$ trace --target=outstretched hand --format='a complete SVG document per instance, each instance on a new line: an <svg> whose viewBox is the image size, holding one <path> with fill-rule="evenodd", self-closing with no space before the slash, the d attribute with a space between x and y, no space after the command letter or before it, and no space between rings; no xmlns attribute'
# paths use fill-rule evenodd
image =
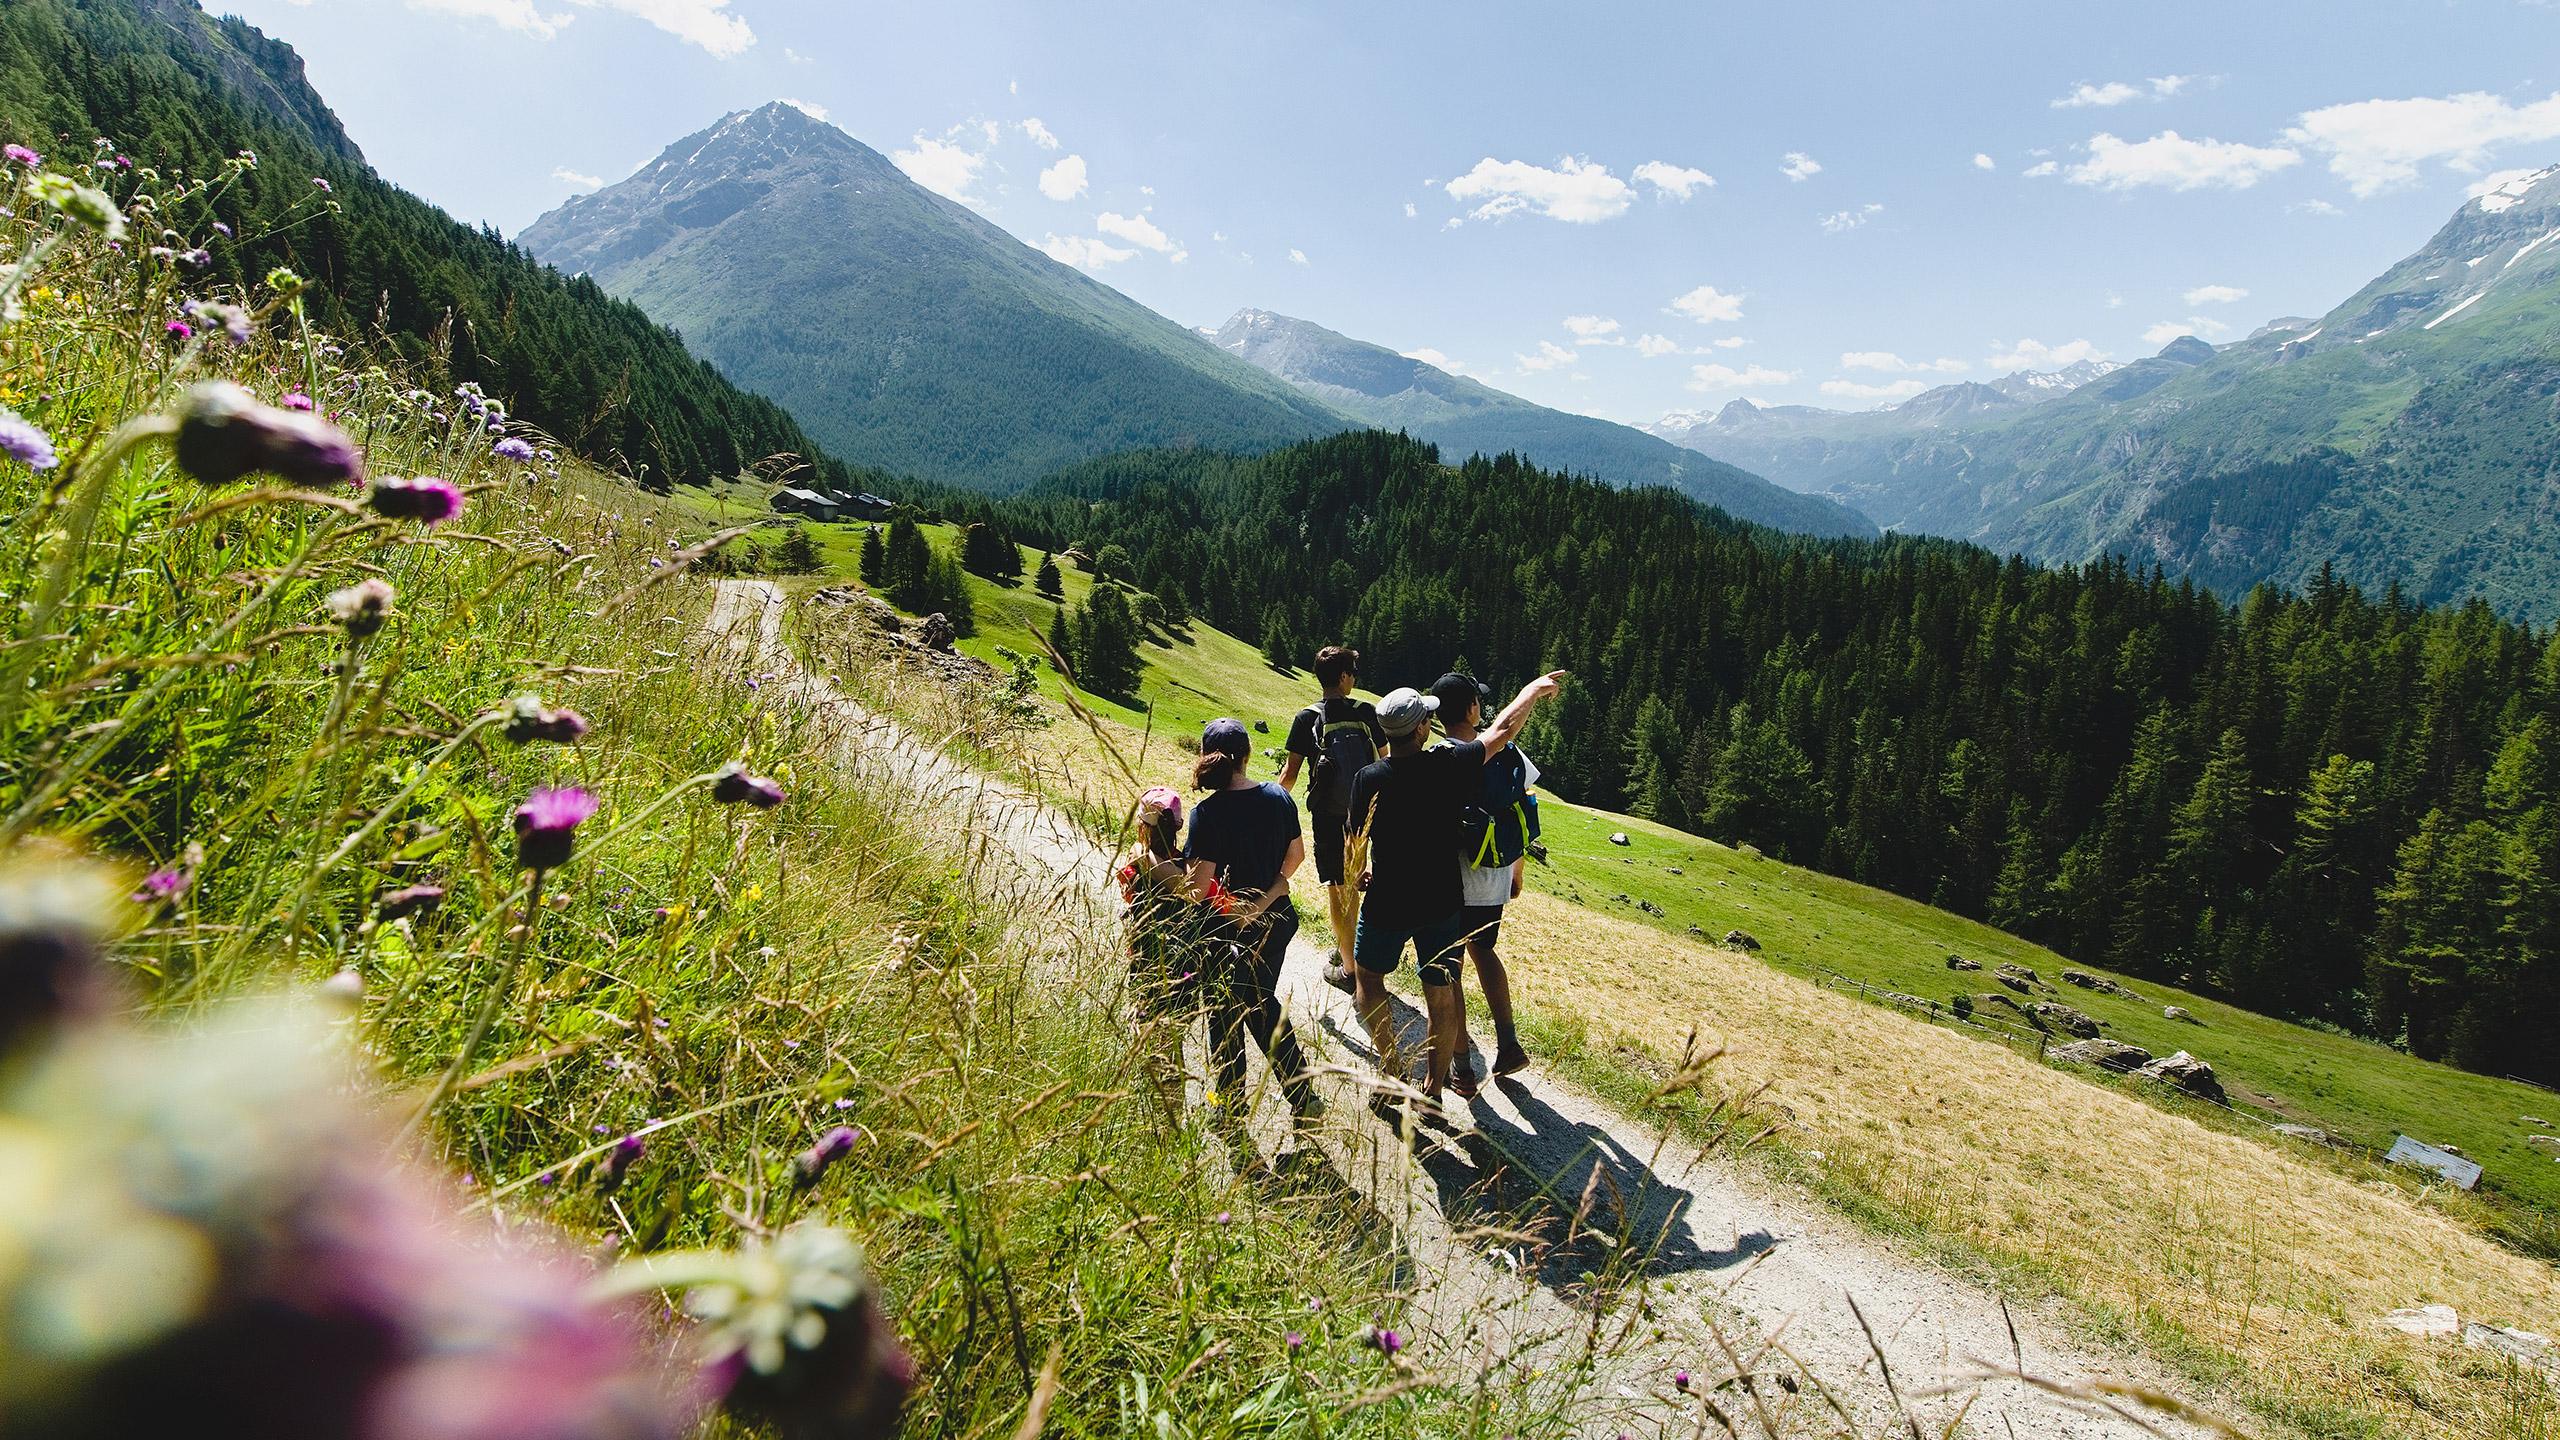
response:
<svg viewBox="0 0 2560 1440"><path fill-rule="evenodd" d="M1564 683L1569 677L1569 672L1560 669L1546 674L1529 683L1523 690L1523 697L1533 703L1548 699L1559 693Z"/></svg>

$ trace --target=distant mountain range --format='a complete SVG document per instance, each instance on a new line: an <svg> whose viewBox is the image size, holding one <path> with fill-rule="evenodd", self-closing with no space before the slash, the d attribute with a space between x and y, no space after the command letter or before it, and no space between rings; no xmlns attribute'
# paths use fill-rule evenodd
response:
<svg viewBox="0 0 2560 1440"><path fill-rule="evenodd" d="M1665 484L1740 518L1792 531L1824 535L1874 535L1877 529L1862 515L1829 499L1795 493L1630 426L1544 407L1373 343L1357 340L1308 321L1257 309L1245 309L1209 335L1212 343L1342 413L1383 429L1400 429L1438 446L1453 462L1473 453L1519 453L1553 470L1581 472L1618 485Z"/></svg>
<svg viewBox="0 0 2560 1440"><path fill-rule="evenodd" d="M918 186L883 155L785 102L731 115L674 145L630 178L552 210L519 237L533 254L639 304L733 380L783 403L824 445L874 464L976 488L1008 490L1083 457L1165 444L1248 450L1340 430L1356 422L1207 344L1198 335L1021 242L968 209Z"/></svg>
<svg viewBox="0 0 2560 1440"><path fill-rule="evenodd" d="M2154 356L2076 380L2042 403L1981 384L1942 387L1889 410L1852 413L1736 402L1711 416L1667 415L1651 432L1792 487L1844 499L1888 527L1959 536L2055 562L2119 553L2234 593L2264 579L2301 585L2328 563L2344 578L2433 602L2481 595L2503 612L2548 621L2560 615L2560 165L2517 177L2463 203L2430 242L2320 318L2280 318L2225 348L2182 336Z"/></svg>

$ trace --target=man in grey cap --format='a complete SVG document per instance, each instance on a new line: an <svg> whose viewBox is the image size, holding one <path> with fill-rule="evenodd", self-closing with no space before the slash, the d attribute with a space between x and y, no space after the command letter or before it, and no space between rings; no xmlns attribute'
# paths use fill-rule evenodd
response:
<svg viewBox="0 0 2560 1440"><path fill-rule="evenodd" d="M1466 808L1480 792L1484 760L1511 744L1536 704L1558 692L1566 674L1558 670L1529 683L1476 738L1425 749L1436 701L1410 688L1398 688L1378 702L1378 718L1387 737L1388 753L1353 779L1350 822L1367 837L1367 867L1360 881L1366 893L1354 942L1355 1000L1387 1074L1403 1074L1385 983L1409 943L1414 946L1430 1025L1424 1092L1435 1099L1449 1080L1462 1001L1453 985L1462 939L1463 892L1458 864Z"/></svg>

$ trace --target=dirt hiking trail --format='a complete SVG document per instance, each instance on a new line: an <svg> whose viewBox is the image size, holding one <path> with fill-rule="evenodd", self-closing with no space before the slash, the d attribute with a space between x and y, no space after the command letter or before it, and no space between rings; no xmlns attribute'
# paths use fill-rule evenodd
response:
<svg viewBox="0 0 2560 1440"><path fill-rule="evenodd" d="M1405 1353L1420 1368L1453 1381L1494 1369L1575 1376L1574 1435L1699 1435L1722 1432L1672 1380L1683 1369L1743 1434L2130 1440L2152 1434L2199 1440L2208 1430L2168 1418L2134 1419L2052 1396L2013 1379L1973 1379L1986 1364L2063 1382L2104 1377L2178 1395L2187 1389L2155 1361L2093 1348L2071 1335L2054 1305L2004 1306L1997 1292L1894 1247L1823 1207L1533 1068L1450 1104L1450 1124L1402 1136L1370 1110L1370 1044L1348 1000L1321 982L1322 953L1303 936L1292 948L1281 988L1294 1026L1315 1064L1329 1113L1278 1180L1270 1172L1290 1130L1257 1054L1254 1117L1239 1169L1291 1187L1331 1187L1394 1256L1415 1311ZM915 830L951 836L968 879L1040 949L1097 995L1116 995L1124 983L1106 849L1050 803L946 756L893 720L869 711L799 664L781 632L787 598L768 581L722 581L704 634L715 663L758 677L767 703L797 707L822 724L837 761L858 779L935 818ZM1399 1012L1418 1043L1420 1009L1407 1001Z"/></svg>

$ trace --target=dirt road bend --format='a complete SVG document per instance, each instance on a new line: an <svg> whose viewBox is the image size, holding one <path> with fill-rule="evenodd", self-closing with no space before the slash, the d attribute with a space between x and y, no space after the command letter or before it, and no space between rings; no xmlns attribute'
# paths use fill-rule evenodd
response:
<svg viewBox="0 0 2560 1440"><path fill-rule="evenodd" d="M2202 1428L2154 1417L2151 1428L2005 1380L1971 1381L1980 1361L2062 1381L2105 1376L2179 1394L2184 1388L2154 1362L2081 1342L2048 1306L2005 1307L1998 1293L1862 1231L1818 1203L1678 1140L1534 1069L1452 1105L1454 1126L1400 1135L1367 1107L1368 1044L1348 1001L1321 983L1321 954L1303 940L1292 951L1282 987L1295 1027L1321 1066L1330 1111L1313 1140L1319 1173L1390 1236L1418 1315L1406 1354L1446 1375L1500 1366L1565 1373L1594 1332L1617 1339L1581 1376L1575 1433L1596 1436L1717 1434L1672 1378L1685 1369L1699 1390L1746 1370L1762 1378L1712 1395L1745 1435L1837 1435L1852 1416L1859 1435L2120 1440L2152 1434L2201 1440ZM787 597L767 581L721 581L703 639L713 662L760 678L762 695L823 720L838 764L937 821L916 829L950 836L973 883L1056 959L1103 987L1119 972L1106 849L1041 797L949 758L890 718L871 712L798 663L782 633ZM1249 1143L1277 1153L1288 1131L1264 1082ZM1637 1284L1602 1284L1611 1250L1625 1244L1650 1255ZM1543 1233L1604 1232L1537 1248L1517 1237L1544 1219Z"/></svg>

